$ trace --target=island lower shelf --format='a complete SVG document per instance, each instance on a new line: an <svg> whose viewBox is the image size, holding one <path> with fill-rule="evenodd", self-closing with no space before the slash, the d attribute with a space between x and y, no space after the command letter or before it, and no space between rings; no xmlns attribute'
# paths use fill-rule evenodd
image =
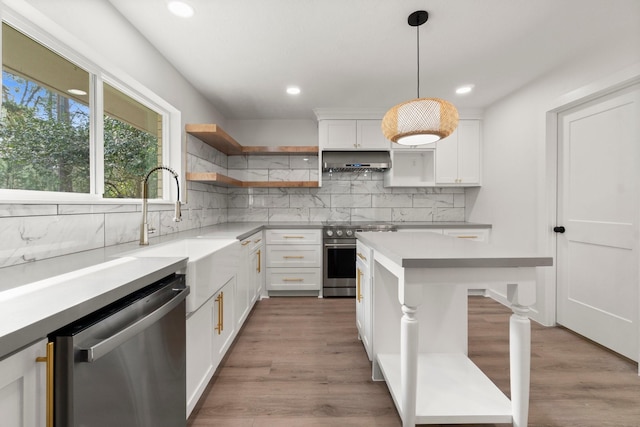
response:
<svg viewBox="0 0 640 427"><path fill-rule="evenodd" d="M415 424L461 424L484 423L511 423L513 418L512 404L505 394L465 355L460 353L420 353L418 358L416 409ZM380 368L399 412L403 408L401 384L401 363L400 354L378 354L377 358ZM404 419L404 413L399 415Z"/></svg>

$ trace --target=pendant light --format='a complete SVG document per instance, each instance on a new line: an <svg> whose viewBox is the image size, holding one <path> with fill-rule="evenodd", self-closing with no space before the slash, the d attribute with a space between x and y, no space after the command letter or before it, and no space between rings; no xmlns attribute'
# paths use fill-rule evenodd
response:
<svg viewBox="0 0 640 427"><path fill-rule="evenodd" d="M417 37L417 98L399 104L391 108L385 115L382 122L382 131L386 138L396 143L404 145L421 145L435 142L450 135L456 128L458 124L458 112L454 105L445 100L437 98L420 98L419 27L428 20L428 11L417 11L408 16L408 22L410 26L416 27Z"/></svg>

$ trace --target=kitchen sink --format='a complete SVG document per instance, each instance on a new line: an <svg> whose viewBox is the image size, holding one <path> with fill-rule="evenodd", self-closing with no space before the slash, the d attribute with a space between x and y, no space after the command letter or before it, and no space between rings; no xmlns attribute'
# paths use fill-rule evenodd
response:
<svg viewBox="0 0 640 427"><path fill-rule="evenodd" d="M240 245L237 239L203 239L193 238L173 241L145 247L134 251L123 253L122 256L139 258L144 257L187 257L186 278L187 284L190 288L190 292L186 299L186 309L187 313L193 312L235 275L239 266Z"/></svg>

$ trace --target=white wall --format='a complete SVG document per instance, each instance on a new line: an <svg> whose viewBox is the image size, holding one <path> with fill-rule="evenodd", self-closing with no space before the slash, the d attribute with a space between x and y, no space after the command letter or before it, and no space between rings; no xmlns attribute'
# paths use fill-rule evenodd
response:
<svg viewBox="0 0 640 427"><path fill-rule="evenodd" d="M483 187L476 189L468 189L466 193L466 212L468 221L492 223L492 242L521 250L539 250L554 257L548 251L550 239L556 238L548 226L549 211L546 184L547 163L546 140L546 114L562 96L617 72L640 61L640 25L624 43L608 46L598 52L594 51L587 57L573 59L570 64L543 77L496 103L485 111L483 134ZM544 274L539 274L541 285L538 289L537 302L533 317L543 324L555 323L555 286ZM498 297L506 292L499 290Z"/></svg>
<svg viewBox="0 0 640 427"><path fill-rule="evenodd" d="M229 119L226 124L225 130L237 140L241 145L250 146L318 146L318 126L316 120L233 120Z"/></svg>

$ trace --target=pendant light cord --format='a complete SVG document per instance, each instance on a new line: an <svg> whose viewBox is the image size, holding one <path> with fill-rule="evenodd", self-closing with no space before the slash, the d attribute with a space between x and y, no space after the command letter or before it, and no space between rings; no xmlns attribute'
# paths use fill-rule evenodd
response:
<svg viewBox="0 0 640 427"><path fill-rule="evenodd" d="M420 61L419 46L420 46L419 39L420 41L419 32L420 25L416 25L417 43L417 98L420 98Z"/></svg>

